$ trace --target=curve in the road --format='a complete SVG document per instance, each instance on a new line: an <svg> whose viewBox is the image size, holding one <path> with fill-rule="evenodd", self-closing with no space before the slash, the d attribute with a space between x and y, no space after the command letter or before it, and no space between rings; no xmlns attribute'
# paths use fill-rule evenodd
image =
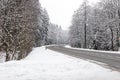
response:
<svg viewBox="0 0 120 80"><path fill-rule="evenodd" d="M83 58L92 60L104 63L111 67L115 69L120 70L120 54L115 54L109 53L111 54L103 52L88 51L82 50L78 50L67 48L60 46L49 46L48 49L63 53L64 54L65 54L75 57L79 58Z"/></svg>

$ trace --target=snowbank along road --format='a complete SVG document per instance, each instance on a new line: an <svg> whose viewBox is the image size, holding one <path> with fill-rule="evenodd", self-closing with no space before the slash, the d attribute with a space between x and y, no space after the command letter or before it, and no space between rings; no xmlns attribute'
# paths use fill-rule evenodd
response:
<svg viewBox="0 0 120 80"><path fill-rule="evenodd" d="M46 50L44 46L42 47L38 47L33 49L31 53L25 58L19 61L11 61L3 63L0 63L0 80L120 80L120 72L111 70L112 69L107 69L96 64L77 58L73 57L63 54L62 54L58 52L47 49Z"/></svg>
<svg viewBox="0 0 120 80"><path fill-rule="evenodd" d="M66 48L62 46L49 46L48 49L60 52L64 54L66 54L74 57L87 59L96 61L104 63L108 66L113 69L115 69L119 71L120 71L120 54L111 53L107 52L109 53L104 52L100 52L99 50L99 52L95 51L83 50L79 50L70 48Z"/></svg>

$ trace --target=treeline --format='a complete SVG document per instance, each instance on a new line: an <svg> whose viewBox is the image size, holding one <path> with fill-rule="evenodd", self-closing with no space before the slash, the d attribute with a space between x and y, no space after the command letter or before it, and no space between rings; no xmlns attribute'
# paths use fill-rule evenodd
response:
<svg viewBox="0 0 120 80"><path fill-rule="evenodd" d="M63 44L67 44L68 42L68 31L62 29L61 26L51 23L50 22L48 29L48 44L59 44L57 45Z"/></svg>
<svg viewBox="0 0 120 80"><path fill-rule="evenodd" d="M70 42L71 46L75 47L86 48L94 49L99 50L108 50L117 51L119 49L120 29L120 0L102 0L96 4L91 6L87 0L85 0L78 10L76 10L73 16L71 28L70 26Z"/></svg>
<svg viewBox="0 0 120 80"><path fill-rule="evenodd" d="M30 51L31 51L33 47L37 47L39 46L46 45L47 43L47 34L49 23L49 18L48 14L46 10L42 8L39 2L39 0L0 0L0 51L4 53L5 53L5 61L16 60L22 59L23 58L27 56Z"/></svg>

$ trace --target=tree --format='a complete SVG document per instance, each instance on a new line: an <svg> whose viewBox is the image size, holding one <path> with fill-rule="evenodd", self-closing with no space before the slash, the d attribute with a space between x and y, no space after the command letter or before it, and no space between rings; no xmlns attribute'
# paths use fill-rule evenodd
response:
<svg viewBox="0 0 120 80"><path fill-rule="evenodd" d="M120 23L119 25L120 17L120 4L119 0L101 0L101 2L99 2L95 5L93 6L87 5L85 8L82 4L81 7L74 13L72 21L72 24L70 28L70 43L75 47L84 47L85 49L85 45L86 43L86 47L89 48L104 50L118 50L119 46L120 29ZM85 1L83 4L85 5Z"/></svg>
<svg viewBox="0 0 120 80"><path fill-rule="evenodd" d="M87 34L86 32L88 31L86 29L87 25L87 2L88 1L84 0L86 2L83 3L84 7L84 48L86 48L87 44L87 36L86 38Z"/></svg>
<svg viewBox="0 0 120 80"><path fill-rule="evenodd" d="M62 30L61 26L51 23L50 24L48 28L48 44L59 44L57 45L62 44L63 44L67 43L68 37L68 31L66 31Z"/></svg>
<svg viewBox="0 0 120 80"><path fill-rule="evenodd" d="M86 1L80 6L80 8L76 11L75 12L73 16L72 23L72 24L70 28L70 43L73 43L71 45L75 47L82 47L87 48L90 47L86 44L88 43L89 32L91 32L89 28L91 27L88 27L88 22L89 16L91 13L91 8ZM86 13L89 11L90 11L90 13ZM80 45L77 45L78 44Z"/></svg>
<svg viewBox="0 0 120 80"><path fill-rule="evenodd" d="M1 0L4 2L3 7L4 8L0 9L1 13L0 16L2 21L1 22L0 27L2 31L1 44L2 42L1 46L2 46L6 53L6 61L7 61L15 59L21 59L27 56L30 51L32 50L33 46L35 43L35 37L34 32L38 24L38 16L39 0L33 0L35 1L31 0Z"/></svg>
<svg viewBox="0 0 120 80"><path fill-rule="evenodd" d="M47 38L48 34L46 33L48 33L49 19L49 17L47 11L40 6L38 16L38 24L34 34L35 34L35 46L37 47L45 45L49 42L47 42L48 40L48 36Z"/></svg>

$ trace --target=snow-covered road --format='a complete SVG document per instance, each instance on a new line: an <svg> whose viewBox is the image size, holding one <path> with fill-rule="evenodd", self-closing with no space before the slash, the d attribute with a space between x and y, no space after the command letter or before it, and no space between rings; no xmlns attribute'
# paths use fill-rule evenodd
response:
<svg viewBox="0 0 120 80"><path fill-rule="evenodd" d="M120 80L120 72L112 71L108 69L102 67L96 64L86 61L72 57L62 54L49 50L45 50L45 47L34 48L33 50L28 57L20 61L12 61L5 63L1 63L0 66L0 80L106 80Z"/></svg>

